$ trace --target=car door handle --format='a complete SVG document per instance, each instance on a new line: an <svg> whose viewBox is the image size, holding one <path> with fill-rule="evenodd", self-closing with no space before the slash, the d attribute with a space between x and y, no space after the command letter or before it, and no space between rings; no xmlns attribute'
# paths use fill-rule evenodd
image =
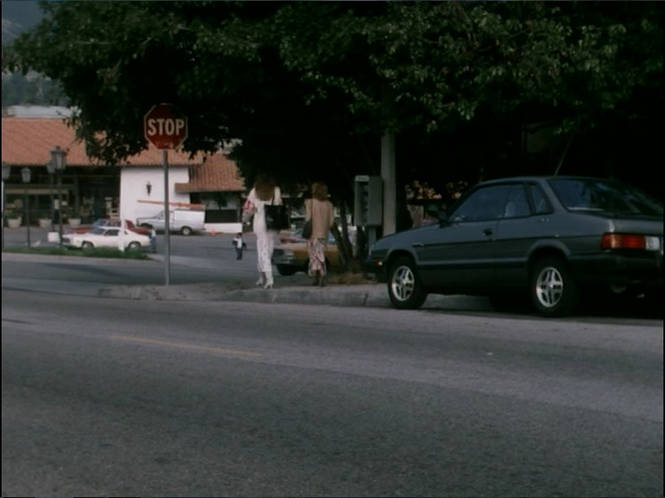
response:
<svg viewBox="0 0 665 498"><path fill-rule="evenodd" d="M493 234L493 230L491 228L487 228L483 230L483 233L488 236L492 235Z"/></svg>
<svg viewBox="0 0 665 498"><path fill-rule="evenodd" d="M412 247L417 248L422 248L424 247L424 243L414 243L413 242Z"/></svg>

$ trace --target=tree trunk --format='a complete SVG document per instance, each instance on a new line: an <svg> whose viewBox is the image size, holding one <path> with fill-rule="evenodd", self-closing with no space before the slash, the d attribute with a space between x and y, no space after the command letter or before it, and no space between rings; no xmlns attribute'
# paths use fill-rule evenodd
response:
<svg viewBox="0 0 665 498"><path fill-rule="evenodd" d="M353 247L349 241L348 232L348 227L346 217L346 204L343 202L340 206L340 215L342 228L341 233L337 224L333 224L331 231L336 241L343 271L351 271L356 272L361 270L362 266L359 261L355 260L353 256Z"/></svg>

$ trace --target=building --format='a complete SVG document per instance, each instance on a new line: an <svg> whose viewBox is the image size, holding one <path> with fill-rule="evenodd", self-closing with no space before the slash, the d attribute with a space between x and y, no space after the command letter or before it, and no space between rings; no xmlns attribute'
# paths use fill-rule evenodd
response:
<svg viewBox="0 0 665 498"><path fill-rule="evenodd" d="M84 143L76 139L74 130L66 125L61 111L57 114L19 109L13 113L11 109L2 118L2 163L11 167L11 173L4 186L4 206L8 216L22 213L25 196L29 198L30 220L53 219L58 216L58 195L62 196L63 221L89 223L98 218L122 216L134 222L138 216L150 216L164 209L164 171L161 151L150 145L148 149L116 166L99 164L86 155ZM190 159L188 154L181 151L169 151L169 198L172 207L195 209L200 208L206 210L206 228L212 231L238 231L244 186L235 164L220 153L206 156L198 155ZM50 160L50 152L56 145L66 151L66 167L61 176L61 186L59 190L57 179L48 174L46 165ZM26 167L32 171L30 184L22 184L21 169Z"/></svg>

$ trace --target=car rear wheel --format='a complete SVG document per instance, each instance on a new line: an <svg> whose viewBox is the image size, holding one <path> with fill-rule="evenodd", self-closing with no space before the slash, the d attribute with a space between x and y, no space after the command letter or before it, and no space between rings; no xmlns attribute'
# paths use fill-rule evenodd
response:
<svg viewBox="0 0 665 498"><path fill-rule="evenodd" d="M579 303L579 293L578 288L563 258L554 256L549 256L541 259L536 262L531 273L530 290L532 303L538 312L545 316L561 316L571 313Z"/></svg>
<svg viewBox="0 0 665 498"><path fill-rule="evenodd" d="M92 242L86 241L82 243L81 248L85 250L88 249L92 249L94 248L94 244Z"/></svg>
<svg viewBox="0 0 665 498"><path fill-rule="evenodd" d="M128 249L131 250L138 250L140 247L140 243L135 241L128 243Z"/></svg>
<svg viewBox="0 0 665 498"><path fill-rule="evenodd" d="M192 234L192 229L189 227L185 226L181 228L181 234L185 236L188 236Z"/></svg>
<svg viewBox="0 0 665 498"><path fill-rule="evenodd" d="M390 299L394 307L401 309L414 309L420 307L424 302L427 296L412 259L407 257L400 257L394 262L390 268L388 283L388 291Z"/></svg>

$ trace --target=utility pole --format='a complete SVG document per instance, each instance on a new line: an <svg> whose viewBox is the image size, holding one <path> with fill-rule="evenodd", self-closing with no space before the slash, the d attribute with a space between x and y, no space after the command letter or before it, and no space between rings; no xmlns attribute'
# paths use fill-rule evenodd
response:
<svg viewBox="0 0 665 498"><path fill-rule="evenodd" d="M386 130L381 140L381 175L383 182L383 228L382 235L384 236L396 232L396 165L395 142L395 133Z"/></svg>

